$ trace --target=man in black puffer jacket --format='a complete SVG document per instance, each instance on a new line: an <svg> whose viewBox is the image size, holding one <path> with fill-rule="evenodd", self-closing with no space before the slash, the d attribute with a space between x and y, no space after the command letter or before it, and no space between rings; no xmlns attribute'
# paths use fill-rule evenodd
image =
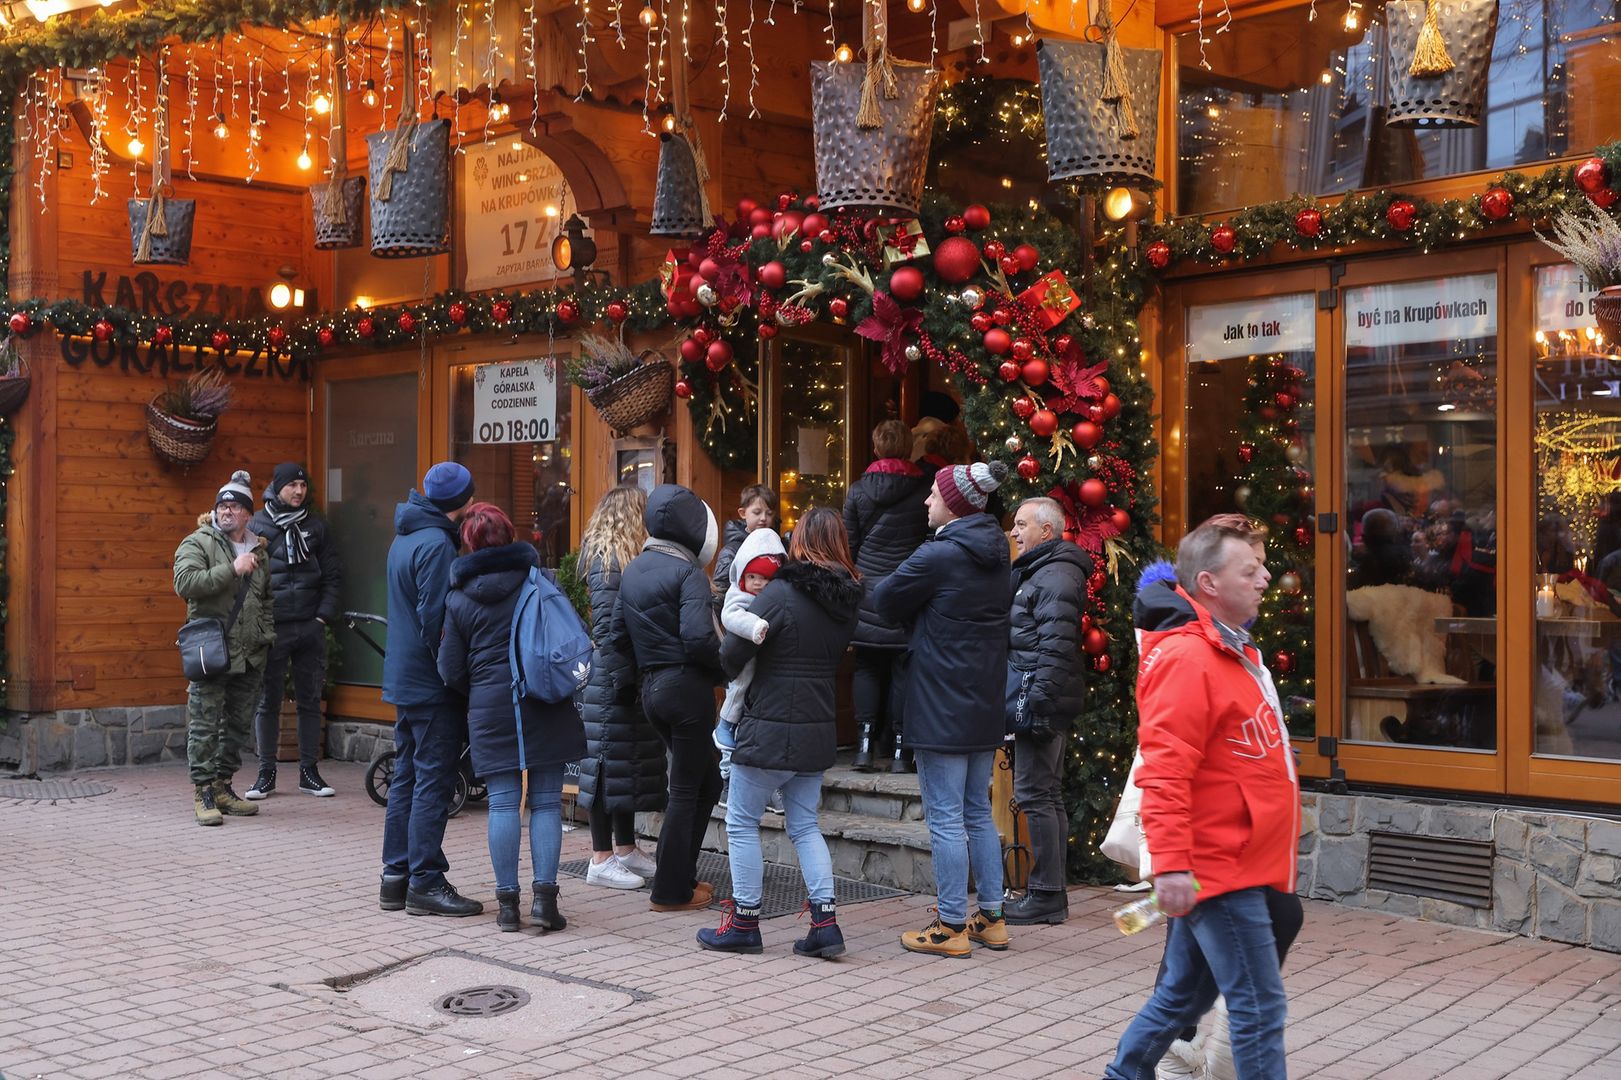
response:
<svg viewBox="0 0 1621 1080"><path fill-rule="evenodd" d="M1035 498L1024 501L1016 511L1012 534L1020 553L1011 570L1013 596L1010 620L1009 687L1019 678L1029 730L1015 733L1014 796L1029 822L1033 862L1025 897L1006 906L1005 917L1010 925L1063 922L1067 918L1066 865L1068 821L1062 793L1063 757L1069 728L1084 706L1086 687L1079 637L1092 561L1079 546L1063 538L1063 509L1051 498Z"/></svg>
<svg viewBox="0 0 1621 1080"><path fill-rule="evenodd" d="M659 911L696 910L709 905L713 886L696 880L696 864L709 818L720 793L721 781L712 737L715 714L714 689L723 681L718 653L720 640L705 565L713 558L718 542L718 527L711 509L688 488L669 484L657 486L648 499L644 517L648 538L641 553L624 569L608 632L608 646L627 662L617 666L622 692L639 679L644 713L670 753L669 797L659 841L651 894L652 909Z"/></svg>
<svg viewBox="0 0 1621 1080"><path fill-rule="evenodd" d="M891 770L904 771L901 747L901 719L893 677L895 660L906 647L907 631L877 614L871 592L921 545L929 532L925 502L932 482L910 459L912 433L898 420L886 420L875 427L871 438L876 459L849 489L842 513L853 559L867 590L861 605L854 640L856 664L853 685L854 705L860 740L854 768L871 772L885 756L891 731L894 736Z"/></svg>
<svg viewBox="0 0 1621 1080"><path fill-rule="evenodd" d="M266 798L275 788L280 727L280 713L289 665L298 715L299 789L308 794L328 797L336 793L317 772L321 734L321 696L326 672L326 627L334 624L340 615L341 566L326 520L308 513L309 487L307 471L297 463L285 462L276 466L262 506L250 522L250 530L266 540L270 563L276 637L266 665L264 687L255 722L255 737L260 764L257 781L244 795L255 800Z"/></svg>

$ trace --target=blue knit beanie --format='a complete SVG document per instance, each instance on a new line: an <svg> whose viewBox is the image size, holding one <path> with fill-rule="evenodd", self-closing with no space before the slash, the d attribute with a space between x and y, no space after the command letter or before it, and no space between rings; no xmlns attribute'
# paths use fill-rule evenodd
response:
<svg viewBox="0 0 1621 1080"><path fill-rule="evenodd" d="M441 510L448 513L466 505L472 497L474 490L474 483L470 472L461 464L454 462L441 462L432 466L427 472L423 481L423 495Z"/></svg>

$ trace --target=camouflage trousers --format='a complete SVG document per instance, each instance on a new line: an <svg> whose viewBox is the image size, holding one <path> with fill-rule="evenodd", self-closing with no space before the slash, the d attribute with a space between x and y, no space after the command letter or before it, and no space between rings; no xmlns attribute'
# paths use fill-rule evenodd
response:
<svg viewBox="0 0 1621 1080"><path fill-rule="evenodd" d="M262 694L264 675L263 669L249 667L242 673L188 684L188 759L191 783L198 785L221 779L229 780L240 767L243 751L250 743L253 714Z"/></svg>

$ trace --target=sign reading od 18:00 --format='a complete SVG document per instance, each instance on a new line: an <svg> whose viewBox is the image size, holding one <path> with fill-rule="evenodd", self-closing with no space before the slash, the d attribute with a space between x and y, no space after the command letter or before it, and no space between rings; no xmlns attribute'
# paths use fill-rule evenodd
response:
<svg viewBox="0 0 1621 1080"><path fill-rule="evenodd" d="M554 359L480 365L474 369L473 443L484 444L548 442L556 438L556 405L558 365Z"/></svg>

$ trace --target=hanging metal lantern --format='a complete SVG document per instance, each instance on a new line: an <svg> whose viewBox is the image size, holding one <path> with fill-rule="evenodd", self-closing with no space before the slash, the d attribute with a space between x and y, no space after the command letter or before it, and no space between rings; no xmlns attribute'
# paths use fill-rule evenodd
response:
<svg viewBox="0 0 1621 1080"><path fill-rule="evenodd" d="M390 258L417 257L440 254L450 250L450 192L449 145L451 121L442 118L419 123L412 118L394 129L368 134L372 232L372 255Z"/></svg>
<svg viewBox="0 0 1621 1080"><path fill-rule="evenodd" d="M1385 5L1388 48L1386 75L1390 102L1386 122L1389 127L1477 127L1484 112L1487 83L1498 19L1497 0L1393 0Z"/></svg>
<svg viewBox="0 0 1621 1080"><path fill-rule="evenodd" d="M704 210L704 195L692 146L683 133L660 133L660 149L650 231L654 237L687 238L697 237L708 224Z"/></svg>
<svg viewBox="0 0 1621 1080"><path fill-rule="evenodd" d="M360 246L364 234L366 177L353 176L329 181L311 188L315 238L314 247L321 250L352 248Z"/></svg>
<svg viewBox="0 0 1621 1080"><path fill-rule="evenodd" d="M814 145L818 192L822 209L857 208L893 216L917 216L920 207L941 73L929 66L880 55L868 64L831 62L812 64L812 100ZM879 80L887 85L881 92L863 91L868 80Z"/></svg>
<svg viewBox="0 0 1621 1080"><path fill-rule="evenodd" d="M1037 45L1050 180L1076 180L1091 186L1109 186L1155 179L1161 51L1127 48L1110 41L1101 43L1043 39ZM1111 48L1116 61L1111 70Z"/></svg>
<svg viewBox="0 0 1621 1080"><path fill-rule="evenodd" d="M185 265L189 262L196 208L195 200L170 198L172 183L168 121L168 84L166 68L167 50L161 50L157 59L158 83L154 138L155 150L151 199L132 198L127 201L132 248L132 263L139 264Z"/></svg>

